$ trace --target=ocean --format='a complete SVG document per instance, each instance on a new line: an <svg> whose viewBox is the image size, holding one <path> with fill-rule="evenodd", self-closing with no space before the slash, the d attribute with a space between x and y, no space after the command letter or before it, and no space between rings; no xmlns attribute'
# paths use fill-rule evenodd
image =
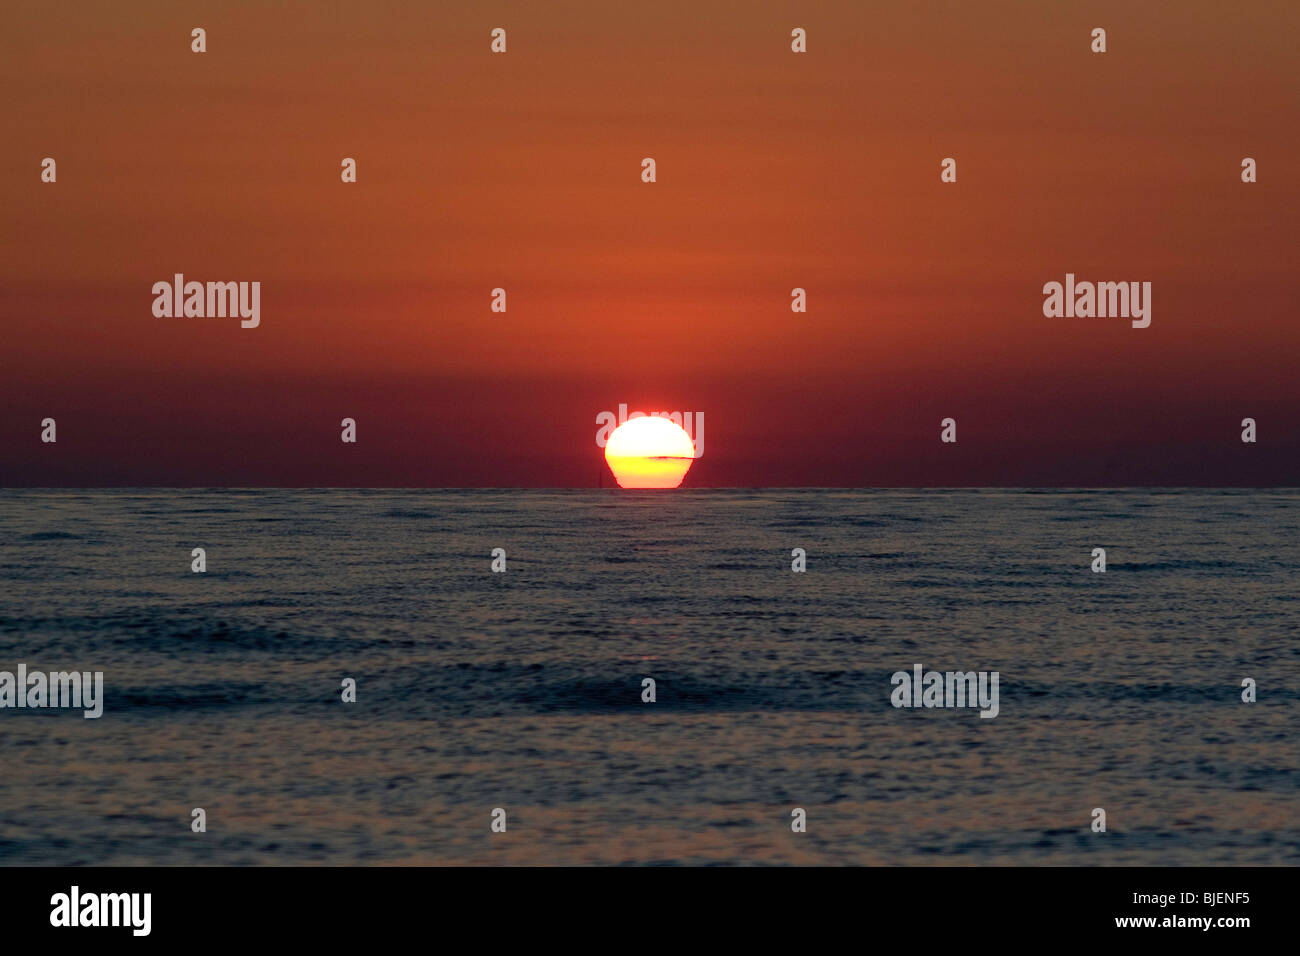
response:
<svg viewBox="0 0 1300 956"><path fill-rule="evenodd" d="M0 864L799 864L1232 865L1300 863L1300 602L1300 490L1176 490L266 490L0 490L0 671L103 671L103 717L87 720L75 709L0 709ZM998 716L969 707L893 707L893 673L924 669L999 673ZM206 572L192 572L192 548L206 549ZM1106 573L1092 571L1094 548L1106 549ZM492 549L505 549L505 573L492 572ZM206 832L191 831L193 809L206 811ZM792 573L794 548L806 551L806 572ZM343 680L355 680L356 702L342 701ZM792 830L794 809L805 811L806 833ZM1256 702L1243 702L1243 680L1255 681ZM1106 831L1093 832L1096 808L1105 810ZM506 832L490 827L499 807Z"/></svg>

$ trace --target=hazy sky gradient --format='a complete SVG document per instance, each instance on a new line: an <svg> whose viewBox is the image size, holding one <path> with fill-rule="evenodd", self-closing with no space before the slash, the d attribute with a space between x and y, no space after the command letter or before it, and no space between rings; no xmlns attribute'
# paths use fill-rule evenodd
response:
<svg viewBox="0 0 1300 956"><path fill-rule="evenodd" d="M4 145L0 152L1 485L594 485L603 466L594 416L618 407L704 411L707 447L686 485L1300 484L1300 331L1295 308L1300 91L1294 56L1300 9L1294 2L1045 3L321 3L9 3L0 37ZM1121 320L1043 318L1041 286L1071 271L1081 279L1152 281L1153 323L1142 331ZM198 281L261 280L262 327L244 331L235 319L153 318L151 285L178 272ZM939 420L958 419L958 445L939 444ZM338 441L342 417L358 419L358 445ZM808 29L808 54L789 52L791 27ZM489 53L489 31L507 28L509 53ZM343 156L358 159L359 183L338 181ZM40 443L39 421L58 419L58 445ZM1242 445L1239 422L1258 419L1260 443ZM790 313L792 287L808 289L809 313ZM1089 31L1107 28L1109 53L1091 54ZM509 312L489 312L490 289L507 288ZM957 158L958 183L940 184L939 161ZM1259 161L1259 183L1240 183L1243 156ZM208 29L208 53L190 53L192 27ZM58 160L58 183L39 182L42 157ZM658 160L658 183L639 182L643 156Z"/></svg>

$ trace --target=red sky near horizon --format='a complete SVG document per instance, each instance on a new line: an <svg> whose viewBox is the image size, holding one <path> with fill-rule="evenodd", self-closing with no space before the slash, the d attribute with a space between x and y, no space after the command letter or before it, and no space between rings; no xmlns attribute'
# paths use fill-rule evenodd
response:
<svg viewBox="0 0 1300 956"><path fill-rule="evenodd" d="M702 410L707 442L684 485L1300 485L1300 328L1294 307L1300 200L1300 76L1294 56L1300 5L1290 2L1032 3L438 3L19 3L7 4L0 44L5 138L0 153L0 323L0 485L595 486L606 466L594 440L601 410ZM1072 271L1080 280L1153 282L1151 328L1113 319L1044 318L1042 286ZM152 286L178 273L197 281L261 281L261 327L241 330L238 318L154 318ZM958 444L939 443L942 418L958 420ZM339 442L341 418L357 419L358 444ZM491 28L507 29L508 53L489 52ZM1258 420L1259 443L1240 442L1242 418ZM358 183L340 182L342 158L357 158ZM58 444L39 441L44 417L58 420ZM1257 159L1259 182L1241 183L1241 159ZM792 288L807 289L808 313L790 312ZM808 53L790 52L793 27L807 29ZM957 159L957 183L940 183L942 158ZM207 29L207 53L189 51L193 27ZM1092 28L1107 29L1107 53L1090 52ZM489 311L494 287L507 289L507 313ZM57 160L57 183L39 181L45 156ZM657 183L640 182L645 156L657 160Z"/></svg>

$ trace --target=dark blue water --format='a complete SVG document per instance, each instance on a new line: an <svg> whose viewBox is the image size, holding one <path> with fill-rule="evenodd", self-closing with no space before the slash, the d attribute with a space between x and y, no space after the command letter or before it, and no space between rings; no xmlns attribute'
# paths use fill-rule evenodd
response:
<svg viewBox="0 0 1300 956"><path fill-rule="evenodd" d="M1300 637L1297 491L832 491L16 491L0 491L0 670L103 670L105 716L89 721L78 711L0 709L0 861L17 864L532 863L1251 864L1300 862ZM927 669L1000 672L999 716L982 720L974 709L894 709L890 674L919 663ZM207 549L207 573L191 573L191 548ZM193 807L207 810L208 832L190 832ZM508 832L490 833L490 812L506 809ZM807 810L807 833L790 832L793 807ZM358 702L340 702L340 681L355 678ZM790 572L794 547L807 550L807 573ZM1090 571L1094 547L1107 549L1107 573ZM490 552L505 548L507 572L492 574ZM1242 679L1257 681L1258 702L1242 703ZM657 702L641 702L643 677L657 681ZM1107 832L1091 832L1093 808L1106 809Z"/></svg>

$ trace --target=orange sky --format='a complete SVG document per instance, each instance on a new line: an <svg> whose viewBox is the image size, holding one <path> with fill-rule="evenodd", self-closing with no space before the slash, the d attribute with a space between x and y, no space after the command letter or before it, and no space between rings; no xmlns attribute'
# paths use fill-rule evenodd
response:
<svg viewBox="0 0 1300 956"><path fill-rule="evenodd" d="M4 137L0 155L0 321L5 329L0 397L0 484L594 485L603 466L594 416L619 407L704 411L708 443L685 485L1298 484L1300 457L1295 304L1300 92L1293 47L1300 11L1295 2L1017 3L342 3L7 3L0 53ZM1083 279L1152 281L1153 325L1140 331L1119 320L1044 318L1041 287L1069 271ZM262 282L262 326L245 331L236 320L153 317L151 285L179 271L189 279ZM939 444L939 419L958 419L958 445ZM339 419L358 419L358 445L339 442ZM789 52L791 27L808 29L808 54ZM1259 183L1240 183L1241 157L1258 159ZM1242 445L1239 421L1258 419L1260 443ZM939 183L939 160L957 158L958 183ZM43 417L59 420L57 446L38 440ZM790 289L808 289L809 313L790 313ZM342 157L358 159L359 183L339 182ZM489 30L508 30L508 53L489 53ZM508 313L489 312L490 289L507 289ZM1091 54L1089 32L1105 26L1109 52ZM208 30L208 53L190 53L192 27ZM657 159L658 183L640 183L642 157ZM40 183L40 160L57 159L58 183Z"/></svg>

